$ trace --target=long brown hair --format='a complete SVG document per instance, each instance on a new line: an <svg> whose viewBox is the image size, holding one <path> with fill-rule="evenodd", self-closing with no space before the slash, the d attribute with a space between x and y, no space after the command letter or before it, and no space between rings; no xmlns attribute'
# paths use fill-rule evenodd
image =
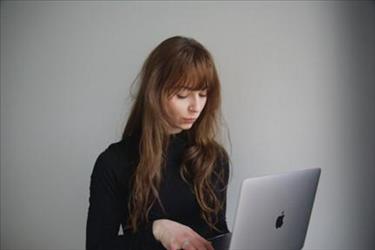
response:
<svg viewBox="0 0 375 250"><path fill-rule="evenodd" d="M201 216L211 228L216 229L217 215L223 207L223 201L220 201L214 191L213 175L225 184L223 169L215 170L215 166L220 162L228 162L229 158L227 152L216 140L218 133L221 114L221 96L220 83L212 56L206 48L194 39L180 36L174 36L163 41L151 52L145 61L139 74L140 87L123 133L122 139L139 132L139 161L132 178L132 190L128 205L129 215L128 226L135 232L141 223L147 221L149 211L156 200L161 204L158 191L162 177L162 169L165 165L165 154L169 141L169 136L167 132L169 123L163 102L183 88L198 90L207 89L207 102L199 117L190 129L186 131L188 140L188 146L184 152L180 174L183 180L191 184L201 210Z"/></svg>

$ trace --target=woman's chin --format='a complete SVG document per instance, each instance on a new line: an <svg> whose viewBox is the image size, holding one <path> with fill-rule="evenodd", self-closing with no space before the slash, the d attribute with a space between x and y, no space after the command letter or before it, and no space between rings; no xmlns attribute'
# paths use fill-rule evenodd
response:
<svg viewBox="0 0 375 250"><path fill-rule="evenodd" d="M183 130L190 129L192 127L193 123L185 123L181 125L180 128L185 129Z"/></svg>

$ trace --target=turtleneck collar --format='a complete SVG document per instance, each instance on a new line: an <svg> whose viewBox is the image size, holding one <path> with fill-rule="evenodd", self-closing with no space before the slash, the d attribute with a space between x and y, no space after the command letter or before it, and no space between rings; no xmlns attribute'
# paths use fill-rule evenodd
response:
<svg viewBox="0 0 375 250"><path fill-rule="evenodd" d="M187 135L186 131L182 131L182 132L174 134L169 134L169 139L168 146L166 150L166 155L167 160L171 166L174 165L179 166L179 164L181 160L182 155L187 145ZM173 164L170 163L174 162L173 163Z"/></svg>
<svg viewBox="0 0 375 250"><path fill-rule="evenodd" d="M187 139L187 132L186 130L182 130L181 132L173 134L170 134L169 137L170 142L180 141L183 142L181 141L186 141Z"/></svg>
<svg viewBox="0 0 375 250"><path fill-rule="evenodd" d="M183 142L181 143L187 142L188 136L188 134L186 130L182 130L181 132L173 134L170 134L168 135L169 143L174 143ZM141 135L141 134L139 131L138 133L134 133L131 135L126 137L130 137L134 142L139 142Z"/></svg>

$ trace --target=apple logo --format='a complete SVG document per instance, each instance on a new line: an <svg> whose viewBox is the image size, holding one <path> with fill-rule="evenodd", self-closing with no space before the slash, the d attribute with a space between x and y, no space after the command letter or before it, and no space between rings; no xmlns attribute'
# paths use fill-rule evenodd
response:
<svg viewBox="0 0 375 250"><path fill-rule="evenodd" d="M283 220L285 216L284 213L284 211L282 211L282 215L277 217L276 224L276 229L280 228L283 224Z"/></svg>

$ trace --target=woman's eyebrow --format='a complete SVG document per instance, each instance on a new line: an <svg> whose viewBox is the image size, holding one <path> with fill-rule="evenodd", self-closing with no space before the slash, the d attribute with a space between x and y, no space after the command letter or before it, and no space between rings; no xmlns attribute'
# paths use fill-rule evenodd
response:
<svg viewBox="0 0 375 250"><path fill-rule="evenodd" d="M184 87L180 88L183 90L194 91L204 91L208 89L207 87L206 87L202 89L197 89L190 87Z"/></svg>

